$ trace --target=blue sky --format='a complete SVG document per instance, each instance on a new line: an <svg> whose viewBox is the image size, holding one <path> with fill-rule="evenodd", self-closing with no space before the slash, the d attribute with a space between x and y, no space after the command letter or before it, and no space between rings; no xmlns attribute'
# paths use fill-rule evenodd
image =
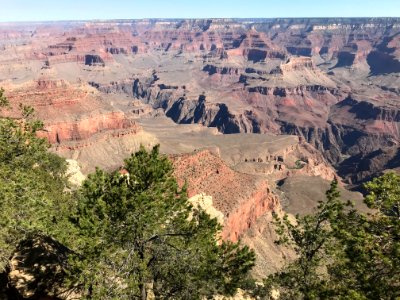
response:
<svg viewBox="0 0 400 300"><path fill-rule="evenodd" d="M386 16L400 17L400 0L35 0L0 0L0 22L17 21L69 20L112 19L158 18L216 18L220 17L235 18L253 17L258 18L295 17L372 17Z"/></svg>

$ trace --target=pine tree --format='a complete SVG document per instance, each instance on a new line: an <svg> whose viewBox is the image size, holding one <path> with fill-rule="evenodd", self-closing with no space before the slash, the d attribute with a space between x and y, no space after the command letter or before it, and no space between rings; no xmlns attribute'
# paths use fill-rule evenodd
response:
<svg viewBox="0 0 400 300"><path fill-rule="evenodd" d="M295 222L290 222L287 217L282 219L276 218L276 229L280 238L278 242L292 246L299 257L281 271L268 277L265 281L265 286L259 294L269 295L272 289L279 289L282 299L398 299L400 295L400 226L399 210L400 196L399 190L400 184L400 176L393 173L388 173L364 185L367 194L364 201L372 209L370 214L364 214L357 210L349 203L345 205L340 201L335 180L327 192L327 200L320 203L315 214L305 216L301 218L297 216Z"/></svg>
<svg viewBox="0 0 400 300"><path fill-rule="evenodd" d="M315 213L301 217L298 214L294 220L290 220L287 214L282 219L274 215L276 230L279 237L277 243L291 247L297 253L297 259L289 264L281 271L268 277L264 283L266 288L270 293L272 289L276 289L280 291L280 299L318 299L318 295L323 294L328 280L326 274L326 268L330 261L331 254L334 248L334 233L331 226L331 220L336 218L343 212L343 204L339 199L340 194L337 189L337 179L331 182L331 188L326 192L326 201L320 201Z"/></svg>
<svg viewBox="0 0 400 300"><path fill-rule="evenodd" d="M343 248L343 253L340 260L337 260L337 266L331 270L333 283L337 294L350 295L355 299L398 299L400 295L400 216L399 212L400 196L400 176L394 173L389 173L374 179L364 185L366 192L365 202L372 210L367 216L355 210L351 211L338 221L337 232L336 236Z"/></svg>
<svg viewBox="0 0 400 300"><path fill-rule="evenodd" d="M17 119L7 118L0 118L0 273L7 266L10 255L20 241L35 232L50 233L54 220L60 217L60 204L64 202L62 192L66 185L65 170L65 160L48 152L48 145L47 141L36 136L37 131L41 129L43 124L35 119L33 109L20 104L21 118ZM4 94L4 90L0 89L0 109L8 109L8 101Z"/></svg>

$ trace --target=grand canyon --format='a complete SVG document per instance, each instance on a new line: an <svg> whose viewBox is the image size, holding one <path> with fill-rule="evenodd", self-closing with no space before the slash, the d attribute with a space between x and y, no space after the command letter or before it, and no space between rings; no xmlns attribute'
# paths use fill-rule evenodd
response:
<svg viewBox="0 0 400 300"><path fill-rule="evenodd" d="M389 170L399 170L400 163L400 18L332 18L280 19L163 19L18 23L0 23L0 85L14 108L20 103L32 106L37 116L45 125L39 135L47 139L51 145L50 150L70 160L73 172L86 175L98 166L110 170L119 168L126 157L143 145L148 148L158 144L174 165L174 173L180 185L187 184L189 196L202 203L211 214L215 214L223 225L222 239L240 241L254 248L258 262L253 272L260 278L278 269L293 253L274 244L275 234L271 224L271 213L305 214L312 211L334 178L338 178L343 197L354 201L357 208L365 210L359 185ZM19 117L16 109L6 112L6 116Z"/></svg>

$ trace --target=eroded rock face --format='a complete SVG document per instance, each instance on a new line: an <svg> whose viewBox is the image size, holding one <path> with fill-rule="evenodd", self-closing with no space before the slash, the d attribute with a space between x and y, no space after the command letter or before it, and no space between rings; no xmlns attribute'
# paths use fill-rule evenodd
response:
<svg viewBox="0 0 400 300"><path fill-rule="evenodd" d="M196 153L173 156L172 158L179 184L188 183L189 195L203 191L213 196L212 206L207 206L207 211L211 211L214 216L216 211L223 216L224 222L221 237L226 240L236 241L239 239L256 251L257 263L253 271L253 275L260 280L266 276L280 269L287 261L295 258L295 252L289 248L279 246L275 242L278 238L273 224L272 211L283 217L281 202L285 205L294 204L291 213L304 213L304 209L311 212L318 203L317 199L323 199L326 186L329 186L329 181L320 177L312 176L305 168L298 173L293 173L284 179L292 182L303 181L303 188L290 190L291 192L282 196L282 191L271 187L268 180L255 175L240 173L226 166L216 154L211 154L207 149ZM307 182L313 182L312 190L318 194L318 198L312 200L312 204L308 203L307 193L302 192ZM291 159L289 154L276 157L279 160ZM345 199L355 200L354 195L347 192ZM357 204L358 208L360 204L360 195L356 194ZM198 194L193 197L198 198Z"/></svg>
<svg viewBox="0 0 400 300"><path fill-rule="evenodd" d="M186 181L188 185L188 190L189 196L205 193L213 197L213 206L224 214L224 228L222 234L222 238L228 240L237 241L244 232L261 216L267 212L271 212L279 206L279 200L273 193L267 182L256 177L256 176L237 172L228 167L220 158L212 154L207 149L196 153L176 156L173 157L174 173L181 185Z"/></svg>
<svg viewBox="0 0 400 300"><path fill-rule="evenodd" d="M85 65L92 66L105 66L104 60L98 55L92 54L89 54L85 55Z"/></svg>
<svg viewBox="0 0 400 300"><path fill-rule="evenodd" d="M126 118L123 112L111 112L97 115L98 116L89 116L75 122L70 122L51 124L46 125L43 131L39 132L39 136L46 138L52 144L60 144L64 142L86 140L99 133L106 132L111 135L115 136L127 134L134 134L140 131L140 127L136 125L134 121Z"/></svg>
<svg viewBox="0 0 400 300"><path fill-rule="evenodd" d="M276 244L275 242L278 238L273 223L273 219L271 214L264 214L241 236L241 241L253 249L256 255L256 266L253 268L252 273L253 277L261 281L267 276L278 271L289 261L295 259L296 256L293 250ZM275 212L282 216L284 214L278 210ZM289 215L292 221L293 217L294 216Z"/></svg>
<svg viewBox="0 0 400 300"><path fill-rule="evenodd" d="M78 162L76 160L68 159L67 160L67 169L66 174L68 178L68 181L74 185L75 187L81 186L82 183L86 178L81 171L81 169Z"/></svg>
<svg viewBox="0 0 400 300"><path fill-rule="evenodd" d="M40 80L27 82L23 85L9 85L7 92L7 96L13 109L4 113L14 117L19 117L19 112L17 108L19 103L33 107L37 116L44 121L44 128L38 134L39 136L47 139L50 143L59 147L67 147L71 148L84 146L92 139L104 138L102 136L116 137L137 134L142 129L137 124L132 116L119 110L116 110L109 105L103 102L91 91L89 86L73 85L64 80L54 80L38 79Z"/></svg>
<svg viewBox="0 0 400 300"><path fill-rule="evenodd" d="M218 223L223 226L224 224L224 214L220 211L215 208L213 204L212 196L207 196L206 194L202 193L201 194L195 195L189 198L188 200L193 207L195 208L199 207L202 209L209 215L213 218L217 219Z"/></svg>

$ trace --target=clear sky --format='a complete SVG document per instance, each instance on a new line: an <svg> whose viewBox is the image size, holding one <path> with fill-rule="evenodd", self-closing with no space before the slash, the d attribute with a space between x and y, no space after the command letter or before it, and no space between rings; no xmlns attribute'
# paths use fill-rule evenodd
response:
<svg viewBox="0 0 400 300"><path fill-rule="evenodd" d="M117 19L166 18L217 18L221 17L234 18L247 18L251 17L259 18L294 17L383 17L387 16L400 17L400 0L0 0L0 22L21 21L68 20Z"/></svg>

